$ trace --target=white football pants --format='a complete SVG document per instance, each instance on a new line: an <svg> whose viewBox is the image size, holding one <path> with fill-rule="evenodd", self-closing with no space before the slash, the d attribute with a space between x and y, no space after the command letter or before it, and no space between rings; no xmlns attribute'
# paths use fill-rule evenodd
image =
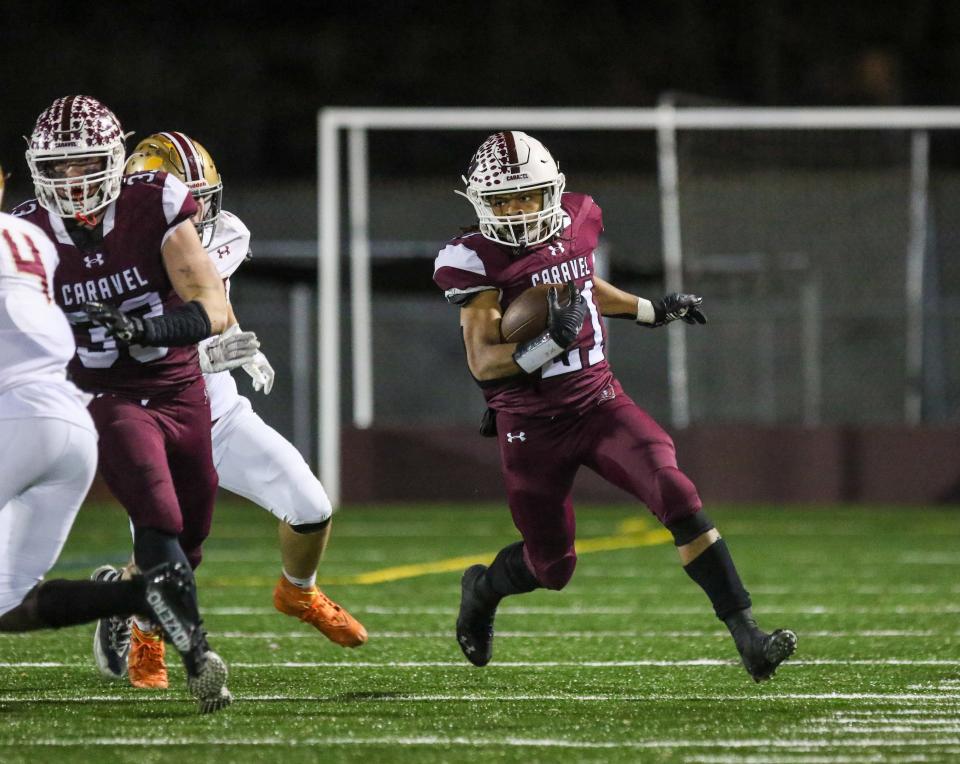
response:
<svg viewBox="0 0 960 764"><path fill-rule="evenodd" d="M49 418L0 419L0 615L15 608L56 562L95 474L97 459L97 436L89 430L60 419Z"/></svg>
<svg viewBox="0 0 960 764"><path fill-rule="evenodd" d="M322 485L295 447L254 412L248 399L241 395L234 406L214 424L212 431L213 457L221 486L260 505L279 519L292 525L310 524L322 522L331 516L332 509L330 501Z"/></svg>

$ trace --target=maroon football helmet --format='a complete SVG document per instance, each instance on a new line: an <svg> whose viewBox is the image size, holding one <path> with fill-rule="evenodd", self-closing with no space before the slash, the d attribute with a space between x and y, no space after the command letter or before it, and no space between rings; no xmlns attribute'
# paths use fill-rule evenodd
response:
<svg viewBox="0 0 960 764"><path fill-rule="evenodd" d="M39 116L28 142L27 159L39 203L47 210L62 217L86 216L103 209L119 196L125 155L123 130L116 116L103 104L90 96L72 95L57 99Z"/></svg>

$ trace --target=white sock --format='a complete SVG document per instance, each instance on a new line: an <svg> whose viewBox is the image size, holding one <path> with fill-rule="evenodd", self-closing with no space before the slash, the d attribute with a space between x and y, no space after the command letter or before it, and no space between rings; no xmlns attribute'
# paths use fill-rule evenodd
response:
<svg viewBox="0 0 960 764"><path fill-rule="evenodd" d="M136 615L133 618L135 624L139 630L145 633L150 633L156 630L157 626L150 620Z"/></svg>
<svg viewBox="0 0 960 764"><path fill-rule="evenodd" d="M316 577L316 571L307 578L300 578L293 576L283 569L283 576L292 584L302 589L310 589L315 585Z"/></svg>

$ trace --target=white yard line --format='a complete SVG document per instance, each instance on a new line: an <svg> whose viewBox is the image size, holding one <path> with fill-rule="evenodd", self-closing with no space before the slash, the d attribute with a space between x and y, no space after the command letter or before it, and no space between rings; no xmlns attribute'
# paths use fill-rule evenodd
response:
<svg viewBox="0 0 960 764"><path fill-rule="evenodd" d="M489 738L454 736L384 736L370 737L349 736L313 738L276 737L242 738L203 738L199 737L155 738L106 737L65 739L45 738L31 738L13 741L0 741L0 746L10 747L121 746L127 747L162 746L176 747L191 746L265 746L290 747L317 746L324 749L336 746L391 746L422 747L605 749L612 750L703 749L717 748L732 749L762 749L812 751L828 748L933 748L939 746L960 746L960 737L946 737L933 741L910 738L880 738L841 740L806 739L786 740L781 738L623 741L509 737Z"/></svg>
<svg viewBox="0 0 960 764"><path fill-rule="evenodd" d="M804 725L803 730L804 734L819 735L881 735L891 732L901 735L909 734L930 736L948 734L953 735L960 734L960 724L955 723L934 728L926 727L916 727L911 724L871 724L860 727L847 727L839 728L828 725L808 726Z"/></svg>
<svg viewBox="0 0 960 764"><path fill-rule="evenodd" d="M587 615L702 615L710 612L709 605L699 606L647 607L638 606L580 607L575 605L564 607L532 606L528 607L506 606L498 610L498 615L564 615L568 616ZM889 607L873 606L826 606L813 604L789 606L766 605L762 608L764 613L808 615L833 615L866 614L879 616L905 614L960 614L960 604L923 604ZM456 612L454 607L404 607L367 606L350 609L355 613L364 613L382 615L449 615ZM262 615L276 613L275 609L268 607L239 607L223 606L202 608L203 615Z"/></svg>
<svg viewBox="0 0 960 764"><path fill-rule="evenodd" d="M838 726L842 728L851 727L864 727L874 725L885 725L890 724L910 726L914 728L951 726L960 723L960 718L956 714L952 714L936 718L912 718L903 715L897 716L892 712L881 713L876 716L868 717L844 718L840 717L820 720L822 726Z"/></svg>
<svg viewBox="0 0 960 764"><path fill-rule="evenodd" d="M739 661L732 659L697 658L677 660L643 659L619 661L502 661L489 664L486 670L513 668L605 668L726 666L739 665ZM378 661L336 661L230 662L232 668L335 668L339 670L362 668L455 668L468 666L462 661ZM794 668L816 666L931 666L954 667L960 666L960 659L908 659L888 658L884 659L796 659L783 664L784 668ZM0 662L0 668L58 668L89 667L87 662Z"/></svg>
<svg viewBox="0 0 960 764"><path fill-rule="evenodd" d="M827 718L858 717L891 716L919 716L926 719L936 717L937 713L924 709L911 710L905 709L903 710L849 710L839 711ZM951 719L956 718L954 714L941 717Z"/></svg>
<svg viewBox="0 0 960 764"><path fill-rule="evenodd" d="M887 764L890 760L886 754L875 754L845 755L793 755L779 756L767 754L760 755L698 754L685 757L684 761L693 764ZM960 749L946 748L938 748L933 758L925 754L897 755L897 764L922 764L928 762L943 762L942 754L953 754L960 753Z"/></svg>
<svg viewBox="0 0 960 764"><path fill-rule="evenodd" d="M696 638L729 639L728 633L722 631L694 630L612 630L568 631L497 631L496 638L528 638L532 639L549 638L565 639L572 638L629 638L646 639L675 638ZM960 631L940 632L929 630L907 630L813 631L803 630L801 634L804 638L926 638L960 637ZM235 631L210 632L210 636L217 639L317 639L314 631L264 632ZM375 631L370 635L378 639L450 639L454 635L451 629L435 631Z"/></svg>
<svg viewBox="0 0 960 764"><path fill-rule="evenodd" d="M619 661L506 661L488 664L487 669L500 668L606 668L718 666L739 665L739 660L729 659L697 658L698 659L672 660L646 659ZM462 661L409 661L391 662L334 661L330 662L301 662L257 663L231 662L231 666L247 668L265 668L269 667L296 668L325 667L350 668L396 667L400 668L457 667L467 665ZM782 667L827 666L934 666L955 667L960 666L959 659L797 659L784 663Z"/></svg>
<svg viewBox="0 0 960 764"><path fill-rule="evenodd" d="M955 708L960 700L960 695L900 693L786 693L746 695L723 694L719 695L663 693L639 694L569 694L547 693L506 694L495 692L487 695L477 693L445 694L387 693L352 697L351 702L381 703L478 702L626 702L696 701L766 703L780 701L839 700L873 701L883 703L916 703ZM73 703L110 702L151 703L190 702L189 697L157 693L131 695L125 694L69 695L52 692L48 697L0 695L0 703ZM344 702L337 693L326 695L278 694L238 694L236 700L246 702ZM939 713L926 708L907 709L911 713ZM902 713L896 709L883 709L876 712L888 715Z"/></svg>

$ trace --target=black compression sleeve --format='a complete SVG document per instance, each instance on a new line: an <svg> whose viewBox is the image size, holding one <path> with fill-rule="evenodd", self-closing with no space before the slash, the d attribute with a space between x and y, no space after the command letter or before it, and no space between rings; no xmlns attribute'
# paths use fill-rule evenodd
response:
<svg viewBox="0 0 960 764"><path fill-rule="evenodd" d="M192 301L161 316L143 318L144 336L140 343L149 346L187 346L195 344L211 335L211 325L208 315L200 302Z"/></svg>

